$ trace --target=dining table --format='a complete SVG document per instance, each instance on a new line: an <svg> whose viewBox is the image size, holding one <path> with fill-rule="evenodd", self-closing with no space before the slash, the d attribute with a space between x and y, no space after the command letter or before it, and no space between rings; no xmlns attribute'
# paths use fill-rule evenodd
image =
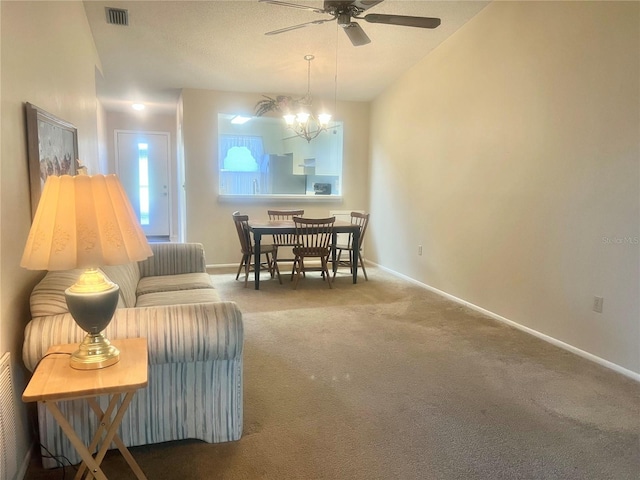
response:
<svg viewBox="0 0 640 480"><path fill-rule="evenodd" d="M292 234L296 233L295 223L291 220L263 220L251 221L251 219L248 223L254 239L254 260L258 266L261 253L261 243L263 235ZM333 226L332 245L331 259L333 272L337 269L336 256L336 251L337 235L340 233L349 233L353 235L352 240L352 245L359 245L361 231L359 225L341 220L336 220ZM255 290L259 290L260 282L260 268L254 268L254 286ZM357 281L358 266L356 261L352 261L352 283L356 285Z"/></svg>

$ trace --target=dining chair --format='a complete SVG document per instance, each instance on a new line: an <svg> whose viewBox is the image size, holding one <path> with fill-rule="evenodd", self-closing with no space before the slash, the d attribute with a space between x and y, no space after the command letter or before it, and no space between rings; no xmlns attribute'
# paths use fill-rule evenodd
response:
<svg viewBox="0 0 640 480"><path fill-rule="evenodd" d="M282 284L279 270L277 265L273 259L277 250L276 246L269 244L261 244L260 254L265 256L266 261L262 261L254 258L254 252L250 229L248 223L249 215L242 215L236 210L232 215L239 239L241 247L242 258L236 276L237 281L241 272L244 267L245 275L244 286L247 287L249 274L251 271L255 271L256 266L262 270L267 270L272 278L277 274L279 283Z"/></svg>
<svg viewBox="0 0 640 480"><path fill-rule="evenodd" d="M327 281L329 288L332 288L332 284L328 269L329 257L332 251L331 247L335 220L335 217L316 219L300 217L295 216L293 219L295 225L296 239L297 245L293 247L294 258L295 276L294 289L296 289L301 275L308 271L321 271L323 279ZM320 260L320 267L311 267L305 264L305 260L311 258L316 258Z"/></svg>
<svg viewBox="0 0 640 480"><path fill-rule="evenodd" d="M277 247L272 260L277 264L281 262L292 262L292 272L291 279L292 281L295 268L295 257L292 252L292 248L296 245L296 234L273 234L273 244ZM280 221L284 220L291 221L294 216L301 217L305 214L303 209L293 210L280 210L268 209L267 213L270 221ZM282 256L283 248L287 250L288 256Z"/></svg>
<svg viewBox="0 0 640 480"><path fill-rule="evenodd" d="M352 271L354 258L358 265L362 270L365 278L368 282L368 279L361 252L364 238L368 225L370 214L352 211L350 215L352 224L356 224L360 226L360 230L359 245L355 249L353 245L353 233L348 233L348 239L346 244L336 244L336 263L334 266L333 278L335 279L338 267L349 267L350 271ZM347 251L349 259L345 260L341 259L342 253Z"/></svg>

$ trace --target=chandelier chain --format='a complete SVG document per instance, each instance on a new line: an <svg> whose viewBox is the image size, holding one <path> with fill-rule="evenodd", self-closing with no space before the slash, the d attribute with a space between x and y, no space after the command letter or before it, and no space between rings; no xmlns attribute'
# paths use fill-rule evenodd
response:
<svg viewBox="0 0 640 480"><path fill-rule="evenodd" d="M307 60L308 63L307 90L306 94L304 98L304 103L308 105L309 106L311 106L312 100L310 86L310 74L311 62L315 57L312 55L305 55L304 59Z"/></svg>

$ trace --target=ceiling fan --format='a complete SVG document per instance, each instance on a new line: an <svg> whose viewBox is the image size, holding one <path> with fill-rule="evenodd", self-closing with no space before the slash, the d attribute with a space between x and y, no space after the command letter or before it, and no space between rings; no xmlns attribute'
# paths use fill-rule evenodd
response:
<svg viewBox="0 0 640 480"><path fill-rule="evenodd" d="M438 18L380 14L369 14L361 16L365 11L379 4L384 0L324 0L324 8L318 8L275 0L258 0L261 2L307 10L321 14L328 14L332 18L325 18L268 32L265 35L274 35L313 25L317 25L336 20L343 29L354 46L359 46L367 44L371 41L359 24L353 21L354 18L371 23L385 24L433 29L439 26L442 21Z"/></svg>

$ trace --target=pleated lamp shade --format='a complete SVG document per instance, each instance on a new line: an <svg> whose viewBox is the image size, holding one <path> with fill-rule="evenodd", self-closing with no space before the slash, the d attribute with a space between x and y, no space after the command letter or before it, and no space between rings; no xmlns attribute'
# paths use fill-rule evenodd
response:
<svg viewBox="0 0 640 480"><path fill-rule="evenodd" d="M77 323L87 334L71 357L70 364L72 368L85 370L103 368L113 365L119 361L120 352L102 333L111 321L118 304L120 287L105 277L98 267L105 265L118 265L143 260L153 254L121 184L115 175L84 175L66 176L48 176L26 244L21 263L22 267L34 270L56 270L85 269L74 284L65 290L65 297L69 312Z"/></svg>
<svg viewBox="0 0 640 480"><path fill-rule="evenodd" d="M20 265L30 270L62 270L124 264L145 259L153 254L124 190L116 175L84 175L72 176L48 176L31 228Z"/></svg>

